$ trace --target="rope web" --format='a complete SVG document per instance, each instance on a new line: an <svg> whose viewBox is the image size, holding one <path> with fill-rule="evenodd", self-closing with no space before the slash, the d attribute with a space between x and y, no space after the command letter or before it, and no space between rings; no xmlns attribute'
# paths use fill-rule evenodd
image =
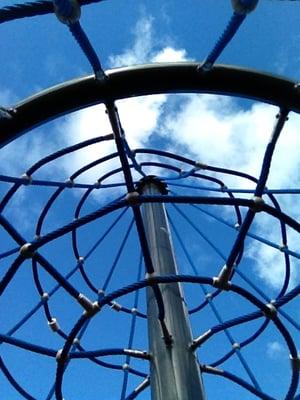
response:
<svg viewBox="0 0 300 400"><path fill-rule="evenodd" d="M165 321L164 286L180 281L184 287L194 337L189 350L196 353L208 393L214 393L216 382L241 398L275 399L270 374L279 374L271 359L267 370L258 363L269 339L281 344L286 367L282 372L286 385L280 388L280 398L290 400L297 398L300 362L297 350L300 328L296 311L300 285L292 281L293 273L291 264L300 258L299 249L289 247L289 232L300 233L300 223L282 207L285 197L292 198L300 194L300 188L273 189L266 187L277 142L284 133L289 114L299 112L299 91L292 81L271 77L272 93L264 94L264 89L252 88L254 82L266 82L267 76L248 72L250 81L242 87L241 78L232 90L228 87L242 71L215 66L216 61L258 4L258 0L232 0L233 13L224 31L204 61L183 66L160 66L157 70L145 67L134 69L132 75L105 71L92 44L80 23L80 7L94 1L55 0L24 3L0 9L0 23L54 12L70 32L91 65L92 77L42 93L10 108L1 108L1 143L2 147L26 131L59 115L102 102L111 128L107 134L62 148L44 157L28 168L21 177L1 175L0 223L2 244L0 285L2 325L0 330L2 387L9 387L15 398L57 400L98 395L108 398L110 392L116 393L111 398L129 399L149 397L151 355L147 343L147 302L144 289L151 287L157 303L157 316L166 345L172 345L172 338ZM170 88L166 82L166 93L185 92L204 92L237 95L268 102L278 107L278 114L274 113L274 127L262 159L257 162L261 165L259 176L252 176L241 171L208 164L159 148L130 148L117 107L118 99L148 94L145 72L160 78L150 83L155 86L150 94L161 93L167 75L182 77L178 87ZM147 241L142 211L148 203L165 203L180 272L177 276L157 276ZM265 246L278 254L282 271L282 281L276 293L256 276L254 270L247 267L249 245L254 243ZM84 150L114 143L115 150L90 161L63 180L56 167L61 161ZM32 236L26 236L17 218L11 218L17 209L19 196L39 206L30 216ZM139 188L149 178L166 189L162 195L144 195ZM270 239L262 228L259 235L254 227L260 224L262 216L272 222L278 234L276 240ZM214 87L213 78L222 83L226 74L234 77L222 88ZM81 178L95 170L100 172L94 182ZM56 106L51 99L63 99L64 93L68 96L66 103L58 101ZM72 92L76 97L83 92L85 99L73 101ZM141 89L131 86L137 75ZM232 182L240 182L240 188L231 186ZM203 87L198 87L197 79L203 80ZM23 364L21 374L15 364Z"/></svg>

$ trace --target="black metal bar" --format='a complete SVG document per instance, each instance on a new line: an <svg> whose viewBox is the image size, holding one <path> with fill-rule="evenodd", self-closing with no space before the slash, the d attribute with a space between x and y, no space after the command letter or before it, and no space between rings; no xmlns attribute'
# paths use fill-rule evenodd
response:
<svg viewBox="0 0 300 400"><path fill-rule="evenodd" d="M296 82L256 71L229 66L216 66L207 72L199 72L198 63L160 63L162 64L145 65L123 68L107 71L108 79L103 82L96 80L94 76L89 76L73 80L38 93L13 107L10 118L0 118L0 146L3 146L26 131L58 116L93 105L130 97L163 93L209 93L243 97L284 107L292 111L300 113L300 89Z"/></svg>

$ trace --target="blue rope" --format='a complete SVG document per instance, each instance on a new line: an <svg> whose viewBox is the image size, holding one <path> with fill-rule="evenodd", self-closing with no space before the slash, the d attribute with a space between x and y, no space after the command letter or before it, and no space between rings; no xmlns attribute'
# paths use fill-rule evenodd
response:
<svg viewBox="0 0 300 400"><path fill-rule="evenodd" d="M65 155L69 154L97 143L101 143L103 141L108 141L113 139L113 135L110 134L108 135L92 138L74 145L66 147L41 159L30 167L26 172L27 175L30 176L39 169L50 162L55 160Z"/></svg>
<svg viewBox="0 0 300 400"><path fill-rule="evenodd" d="M103 79L106 77L105 73L102 68L100 61L96 53L89 40L79 22L69 25L70 31L88 60L91 65L95 75L97 79Z"/></svg>
<svg viewBox="0 0 300 400"><path fill-rule="evenodd" d="M136 318L137 318L136 314L133 314L132 316L130 330L127 347L128 349L132 349L135 334L136 326ZM121 392L121 396L120 400L124 400L126 396L128 381L129 374L127 368L125 371L124 369L124 374ZM142 270L142 252L140 255L138 270L137 276L137 280L141 280ZM134 299L133 306L136 310L138 308L139 298L139 291L136 291L135 294ZM130 356L127 356L125 362L128 366L130 362Z"/></svg>
<svg viewBox="0 0 300 400"><path fill-rule="evenodd" d="M109 284L114 272L117 265L123 252L125 246L127 242L134 223L134 220L132 219L126 231L119 248L116 255L114 259L111 267L108 274L107 275L105 281L103 285L103 290L105 291L107 288Z"/></svg>
<svg viewBox="0 0 300 400"><path fill-rule="evenodd" d="M221 370L204 365L201 365L201 371L207 373L215 375L218 375L230 380L236 383L240 386L246 389L257 396L258 397L264 400L277 400L272 397L271 397L252 386L250 384L243 380L239 377L227 371Z"/></svg>
<svg viewBox="0 0 300 400"><path fill-rule="evenodd" d="M142 177L146 177L146 175L143 171L141 165L137 161L134 153L130 148L126 139L124 137L123 139L123 143L125 151L128 157L131 161L134 168Z"/></svg>
<svg viewBox="0 0 300 400"><path fill-rule="evenodd" d="M209 71L213 66L217 59L232 39L244 21L247 15L238 14L234 12L228 24L220 38L218 40L214 47L207 57L203 64L200 68L204 71Z"/></svg>
<svg viewBox="0 0 300 400"><path fill-rule="evenodd" d="M37 400L34 398L21 387L13 377L10 372L7 368L1 356L0 357L0 369L3 373L12 386L15 388L18 393L22 395L25 399L30 400Z"/></svg>
<svg viewBox="0 0 300 400"><path fill-rule="evenodd" d="M222 35L218 40L211 52L209 54L200 69L204 71L209 71L212 67L215 62L225 48L233 38L244 21L246 17L247 13L254 10L257 4L258 0L234 0L232 1L234 11L232 16Z"/></svg>
<svg viewBox="0 0 300 400"><path fill-rule="evenodd" d="M132 393L128 396L127 396L125 400L131 400L135 399L138 395L148 387L150 386L150 379L148 376Z"/></svg>
<svg viewBox="0 0 300 400"><path fill-rule="evenodd" d="M117 109L114 103L107 103L106 106L108 116L114 135L116 145L123 173L127 188L128 193L133 193L135 189L132 177L128 160L124 146L124 140L123 142L124 133ZM143 255L147 273L152 274L154 270L147 239L140 208L137 206L133 206L132 208L138 234L139 240ZM163 299L159 287L155 284L152 288L158 305L158 317L160 321L164 321L165 313Z"/></svg>
<svg viewBox="0 0 300 400"><path fill-rule="evenodd" d="M21 4L16 4L11 6L7 6L1 9L0 10L0 24L6 22L27 17L32 17L40 15L45 15L54 12L53 1L51 0L38 0L36 1L28 2ZM101 2L105 0L80 0L80 5L86 5Z"/></svg>
<svg viewBox="0 0 300 400"><path fill-rule="evenodd" d="M255 189L250 189L228 188L222 188L208 187L199 185L180 183L175 183L171 181L169 182L166 178L166 181L170 187L171 186L185 188L198 189L196 190L208 191L226 193L226 192L233 193L239 193L239 194L243 193L254 194ZM263 194L300 194L300 189L275 189L265 188L263 192ZM1 181L1 176L0 179Z"/></svg>
<svg viewBox="0 0 300 400"><path fill-rule="evenodd" d="M288 248L283 248L279 245L260 236L248 231L247 236L262 243L275 249L286 253L298 259L300 259L300 253L293 251ZM219 222L235 230L236 230L236 228L234 224L230 223L223 218L212 213L196 205L191 205L192 207L209 216Z"/></svg>

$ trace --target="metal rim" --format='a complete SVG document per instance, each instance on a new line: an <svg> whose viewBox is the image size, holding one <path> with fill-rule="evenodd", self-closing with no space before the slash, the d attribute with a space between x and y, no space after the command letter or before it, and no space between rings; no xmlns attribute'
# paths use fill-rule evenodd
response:
<svg viewBox="0 0 300 400"><path fill-rule="evenodd" d="M126 98L147 95L166 93L200 93L219 94L246 98L279 106L300 113L300 92L297 82L265 73L238 67L220 65L213 67L211 71L203 72L199 67L199 63L188 63L163 63L122 68L107 71L108 78L104 80L98 80L92 75L72 80L48 89L26 99L9 110L10 117L0 119L1 136L0 141L0 148L27 131L59 116L97 104L110 102Z"/></svg>

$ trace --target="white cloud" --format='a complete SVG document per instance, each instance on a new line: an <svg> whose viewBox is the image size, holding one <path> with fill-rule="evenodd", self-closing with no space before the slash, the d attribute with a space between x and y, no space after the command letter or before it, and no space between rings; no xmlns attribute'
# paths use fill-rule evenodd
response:
<svg viewBox="0 0 300 400"><path fill-rule="evenodd" d="M158 128L159 119L164 105L167 101L167 95L148 96L123 100L117 103L122 125L126 133L126 137L130 146L133 148L145 146L150 137ZM142 18L137 25L135 31L135 40L132 48L127 49L119 55L110 57L110 63L112 67L117 67L150 62L177 61L183 61L185 58L185 51L181 49L177 49L167 46L157 51L153 50L155 46L152 25L152 18ZM79 112L67 118L65 124L59 128L60 132L65 132L67 139L70 143L82 141L95 136L111 133L111 128L103 106L99 105ZM63 164L69 176L78 166L86 165L91 160L96 159L104 155L115 151L115 146L113 142L105 142L73 155L72 162L68 160ZM85 174L86 179L95 181L103 172L103 168L99 168ZM110 166L117 167L119 161L115 160Z"/></svg>
<svg viewBox="0 0 300 400"><path fill-rule="evenodd" d="M282 344L277 341L272 341L274 342L270 342L267 344L267 348L266 350L267 356L273 360L277 359L281 359L284 354L285 354L285 350Z"/></svg>
<svg viewBox="0 0 300 400"><path fill-rule="evenodd" d="M185 101L165 118L160 127L161 135L173 139L170 147L173 151L184 152L202 163L241 171L257 177L259 176L265 149L276 121L275 117L278 111L275 107L264 104L255 103L248 109L239 108L235 100L226 97L206 95L187 96ZM272 162L271 169L267 185L271 188L279 188L300 187L300 159L298 153L300 146L299 130L300 126L300 118L294 114L290 118L279 140ZM254 262L256 273L267 283L274 288L280 288L283 282L285 271L285 266L283 254L276 250L256 241L249 241L249 246L245 254ZM258 217L258 222L253 225L251 230L281 246L281 239L279 225L274 219L262 214ZM289 196L280 196L280 204L282 209L296 218L300 218L300 202ZM234 177L218 175L228 187L239 188L254 188L253 184L247 180ZM298 247L298 234L290 228L288 237L289 249L297 251ZM291 257L291 280L290 285L294 286L298 276L299 262ZM251 198L251 194L245 196Z"/></svg>
<svg viewBox="0 0 300 400"><path fill-rule="evenodd" d="M275 122L276 108L265 104L254 103L247 107L239 105L238 101L228 97L211 95L181 95L175 102L173 96L161 95L127 99L118 102L119 113L128 142L132 148L147 146L153 136L167 143L171 151L182 153L204 163L235 169L258 176L265 148ZM162 47L155 37L152 18L142 18L137 25L134 33L135 39L133 45L120 54L109 57L111 67L153 62L183 61L188 58L184 49L176 49L167 42ZM292 115L279 141L273 160L268 186L274 188L300 186L300 159L298 153L300 146L300 120L298 116ZM111 133L111 128L103 106L99 105L73 114L67 117L64 122L57 124L56 136L64 138L64 145L69 145L97 136ZM283 277L283 259L282 254L262 244L251 242L246 254L255 264L255 268L259 276L273 287L280 287ZM59 164L66 178L79 168L96 159L115 151L115 144L111 141L89 147L63 159ZM271 218L260 217L259 224L255 224L253 228L263 236L280 244L280 237ZM291 198L280 196L283 210L291 212L295 218L300 216L300 207ZM254 187L251 183L238 178L224 177L226 186L245 188ZM93 183L107 169L108 163L106 167L95 168L80 179ZM41 143L33 143L30 154L22 150L26 157L36 157L43 152ZM289 236L290 248L297 250L297 235L291 230ZM109 163L109 168L119 167L119 162L115 160ZM7 165L13 156L11 152L5 161ZM293 275L293 283L297 275L296 271ZM295 272L295 261L292 266Z"/></svg>

